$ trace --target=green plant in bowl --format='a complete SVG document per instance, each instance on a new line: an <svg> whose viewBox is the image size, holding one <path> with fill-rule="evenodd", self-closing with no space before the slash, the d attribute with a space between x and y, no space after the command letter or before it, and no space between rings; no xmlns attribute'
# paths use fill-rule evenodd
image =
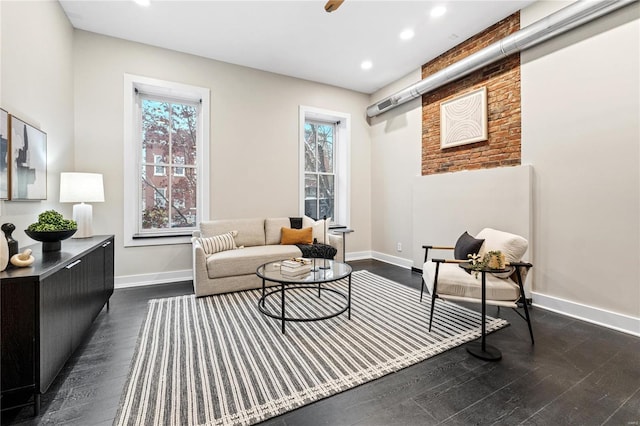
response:
<svg viewBox="0 0 640 426"><path fill-rule="evenodd" d="M59 213L54 210L49 210L42 213L38 216L38 221L28 226L24 233L31 238L43 243L42 249L44 252L51 251L59 251L61 248L61 241L70 237L77 231L77 223L72 220L66 219Z"/></svg>
<svg viewBox="0 0 640 426"><path fill-rule="evenodd" d="M77 224L74 220L65 219L61 214L54 210L47 210L47 211L40 213L38 217L38 221L28 226L27 230L39 232L62 231L77 230Z"/></svg>

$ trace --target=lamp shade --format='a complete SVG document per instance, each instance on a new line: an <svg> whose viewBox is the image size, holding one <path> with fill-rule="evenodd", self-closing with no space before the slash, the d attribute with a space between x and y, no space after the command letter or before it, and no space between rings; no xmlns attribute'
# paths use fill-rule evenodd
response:
<svg viewBox="0 0 640 426"><path fill-rule="evenodd" d="M93 173L63 172L60 176L60 202L73 202L77 203L88 202L104 202L103 174Z"/></svg>

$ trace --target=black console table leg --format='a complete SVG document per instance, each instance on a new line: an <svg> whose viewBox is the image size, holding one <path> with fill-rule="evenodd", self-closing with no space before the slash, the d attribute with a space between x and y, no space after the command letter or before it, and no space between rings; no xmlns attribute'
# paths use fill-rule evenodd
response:
<svg viewBox="0 0 640 426"><path fill-rule="evenodd" d="M35 417L39 416L40 412L40 410L41 396L39 392L36 392L34 395L34 417Z"/></svg>

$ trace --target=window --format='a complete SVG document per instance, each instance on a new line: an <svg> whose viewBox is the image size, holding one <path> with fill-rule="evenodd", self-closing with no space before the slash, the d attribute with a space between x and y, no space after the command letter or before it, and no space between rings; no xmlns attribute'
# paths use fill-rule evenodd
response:
<svg viewBox="0 0 640 426"><path fill-rule="evenodd" d="M174 176L185 176L185 168L183 167L174 167ZM174 163L178 165L184 165L185 163L185 157L175 156L174 159Z"/></svg>
<svg viewBox="0 0 640 426"><path fill-rule="evenodd" d="M208 207L203 194L208 194L208 177L206 164L208 160L209 91L205 89L125 74L125 91L130 93L125 99L125 246L169 244L189 242L189 237L200 221L208 219Z"/></svg>
<svg viewBox="0 0 640 426"><path fill-rule="evenodd" d="M155 176L163 176L167 173L165 171L165 167L159 165L157 165L163 163L163 156L161 155L154 155L154 158L153 163L155 164L154 173Z"/></svg>
<svg viewBox="0 0 640 426"><path fill-rule="evenodd" d="M161 208L163 209L166 208L167 202L167 189L165 188L156 188L153 192L154 203L154 207ZM151 227L151 225L147 225L147 227ZM143 227L145 226L143 223ZM145 210L142 211L146 211L146 208Z"/></svg>
<svg viewBox="0 0 640 426"><path fill-rule="evenodd" d="M350 115L301 106L300 111L301 145L300 149L301 193L301 214L317 219L325 217L332 218L332 223L347 226L349 221L348 209L349 205L348 194L348 161L350 130Z"/></svg>
<svg viewBox="0 0 640 426"><path fill-rule="evenodd" d="M305 196L305 203L304 214L315 219L326 217L331 218L335 217L334 213L335 199L334 146L334 139L336 132L336 124L307 120L304 125L305 141L304 148L305 164L304 168L305 172L304 180Z"/></svg>

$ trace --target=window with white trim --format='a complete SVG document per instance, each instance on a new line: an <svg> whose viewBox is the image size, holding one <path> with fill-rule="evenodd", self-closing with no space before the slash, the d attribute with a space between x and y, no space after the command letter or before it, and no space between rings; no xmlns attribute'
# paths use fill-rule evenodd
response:
<svg viewBox="0 0 640 426"><path fill-rule="evenodd" d="M189 242L189 237L200 221L208 219L208 185L209 90L206 89L125 74L125 99L125 246L169 244Z"/></svg>
<svg viewBox="0 0 640 426"><path fill-rule="evenodd" d="M154 173L155 176L162 176L166 175L165 168L166 167L159 165L164 162L163 157L162 155L153 155L154 158L153 163L155 164Z"/></svg>
<svg viewBox="0 0 640 426"><path fill-rule="evenodd" d="M174 170L174 176L185 176L185 167L179 167L179 165L184 165L185 163L185 157L183 156L175 156L173 161L176 165L173 170Z"/></svg>
<svg viewBox="0 0 640 426"><path fill-rule="evenodd" d="M300 213L319 220L324 217L331 218L331 224L348 226L349 219L348 210L349 205L348 192L348 162L350 130L350 115L336 112L301 106L300 111L301 144L300 148L301 202Z"/></svg>

